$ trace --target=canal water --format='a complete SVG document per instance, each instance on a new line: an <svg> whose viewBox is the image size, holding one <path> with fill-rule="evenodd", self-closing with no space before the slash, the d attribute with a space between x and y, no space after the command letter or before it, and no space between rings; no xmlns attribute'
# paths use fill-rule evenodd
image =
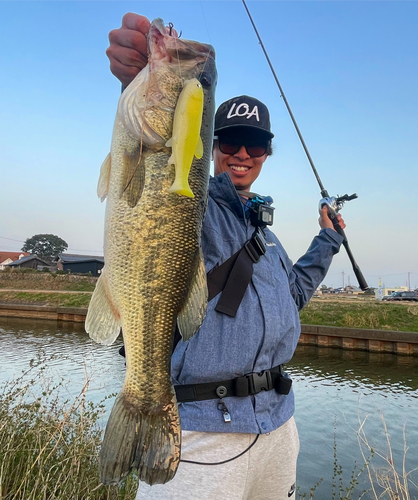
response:
<svg viewBox="0 0 418 500"><path fill-rule="evenodd" d="M389 465L384 459L391 452L394 465L401 474L406 445L408 449L406 453L405 470L410 471L418 467L418 358L326 348L299 346L296 355L286 368L293 380L296 399L296 417L301 445L298 466L299 495L305 494L309 499L309 490L322 479L314 494L316 500L327 500L343 498L338 492L340 488L350 487L352 474L357 475L364 464L357 437L361 424L369 443L376 452L370 461L372 478L376 472L382 476L388 476ZM109 347L96 344L89 339L82 324L58 323L52 321L0 318L0 384L17 376L29 367L31 360L44 359L48 367L48 376L55 380L62 380L65 397L76 397L89 377L88 399L98 403L110 394L118 392L124 380L124 360L118 353L120 341ZM371 487L366 470L358 477L352 498L358 499L363 491ZM408 483L410 498L418 498L418 470L410 474ZM105 401L107 412L112 407L113 397ZM370 491L361 498L375 499ZM333 483L337 493L333 496ZM366 457L371 453L365 448ZM374 482L378 492L382 491ZM104 414L103 426L107 420ZM389 438L385 434L385 424Z"/></svg>

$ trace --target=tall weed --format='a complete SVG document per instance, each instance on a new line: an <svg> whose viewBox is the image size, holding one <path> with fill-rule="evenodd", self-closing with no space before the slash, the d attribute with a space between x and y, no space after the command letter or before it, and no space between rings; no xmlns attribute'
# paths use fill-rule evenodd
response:
<svg viewBox="0 0 418 500"><path fill-rule="evenodd" d="M383 414L381 416L386 444L386 451L376 450L369 442L364 427L367 418L361 422L358 432L358 438L360 449L364 459L366 453L372 452L375 456L380 457L382 465L375 465L370 463L366 463L367 472L371 486L370 494L369 498L376 500L412 500L417 498L416 496L412 497L410 493L411 489L418 489L418 486L411 476L418 470L418 466L408 472L406 464L407 454L408 449L405 430L405 425L403 428L403 455L401 459L397 461L395 460L390 437Z"/></svg>
<svg viewBox="0 0 418 500"><path fill-rule="evenodd" d="M104 412L104 403L95 404L86 399L88 380L78 396L72 400L62 400L62 382L53 383L45 377L45 366L35 363L29 370L13 381L3 384L0 388L0 500L99 500L112 499L130 500L135 498L138 483L135 477L131 474L121 487L116 486L104 487L99 481L98 453L102 437L102 431L99 422Z"/></svg>

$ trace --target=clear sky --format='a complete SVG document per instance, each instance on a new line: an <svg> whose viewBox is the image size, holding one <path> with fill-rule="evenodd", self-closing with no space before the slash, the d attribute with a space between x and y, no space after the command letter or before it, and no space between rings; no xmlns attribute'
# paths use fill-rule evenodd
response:
<svg viewBox="0 0 418 500"><path fill-rule="evenodd" d="M235 95L246 94L262 99L270 108L275 148L253 190L275 198L275 231L294 262L305 252L317 230L318 186L241 1L0 1L0 250L20 250L25 239L39 233L55 233L69 243L69 252L102 255L104 207L95 195L100 166L109 149L120 85L110 72L106 52L108 31L120 26L123 14L130 11L173 23L185 38L210 43L216 48L218 73L217 104ZM411 286L418 288L418 155L416 148L418 129L418 1L253 1L247 3L323 183L330 195L358 193L359 198L346 204L342 212L347 225L346 232L354 255L370 286L377 286L380 278L386 286L406 285L409 276ZM357 283L343 248L335 258L325 283L333 287Z"/></svg>

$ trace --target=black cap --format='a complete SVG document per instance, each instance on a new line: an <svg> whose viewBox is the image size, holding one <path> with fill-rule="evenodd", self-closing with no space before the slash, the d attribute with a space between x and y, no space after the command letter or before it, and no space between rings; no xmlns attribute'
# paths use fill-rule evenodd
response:
<svg viewBox="0 0 418 500"><path fill-rule="evenodd" d="M214 134L216 135L222 131L236 127L247 127L259 130L265 132L269 139L273 138L274 136L270 129L270 123L269 112L266 106L260 101L252 97L244 95L230 99L219 106L215 116L215 127Z"/></svg>

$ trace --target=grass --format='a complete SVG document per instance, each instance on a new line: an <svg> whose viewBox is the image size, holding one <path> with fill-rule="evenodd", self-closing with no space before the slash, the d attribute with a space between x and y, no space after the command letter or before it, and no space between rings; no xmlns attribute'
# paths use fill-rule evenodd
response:
<svg viewBox="0 0 418 500"><path fill-rule="evenodd" d="M343 473L343 468L340 463L337 450L337 441L336 437L337 433L337 419L335 415L334 424L334 438L333 453L334 451L333 473L330 494L326 497L332 500L346 500L363 499L367 495L369 490L364 490L358 494L354 492L359 483L359 478L367 468L373 455L372 450L370 453L370 457L368 459L363 452L364 463L360 468L356 461L354 463L348 483L348 484L344 482ZM297 491L298 499L303 500L307 498L311 499L315 498L316 491L319 485L323 482L324 478L322 476L314 486L309 489L309 492L304 492L297 486Z"/></svg>
<svg viewBox="0 0 418 500"><path fill-rule="evenodd" d="M95 288L95 284L86 282L76 282L72 283L70 282L71 283L66 283L64 289L66 291L76 291L93 292Z"/></svg>
<svg viewBox="0 0 418 500"><path fill-rule="evenodd" d="M74 307L87 308L91 298L91 293L82 293L78 294L74 293L69 294L49 292L8 292L0 291L0 302L11 304L19 304L42 305L58 307Z"/></svg>
<svg viewBox="0 0 418 500"><path fill-rule="evenodd" d="M77 275L73 281L74 276L65 274L53 273L47 273L30 269L20 269L22 270L4 271L0 271L0 289L4 288L18 290L42 290L79 291L92 292L95 287L95 283L97 279L91 276L81 275ZM13 275L13 279L9 278Z"/></svg>
<svg viewBox="0 0 418 500"><path fill-rule="evenodd" d="M45 366L39 365L32 367L20 377L0 386L0 500L9 500L134 500L139 482L132 473L121 486L103 486L99 480L98 452L102 438L102 431L99 422L104 410L104 404L94 404L86 400L87 382L77 397L71 401L67 400L63 401L61 396L62 382L52 385L42 376ZM39 377L41 377L41 389L39 389ZM41 394L38 398L34 393Z"/></svg>
<svg viewBox="0 0 418 500"><path fill-rule="evenodd" d="M301 322L305 324L369 329L373 329L414 332L418 332L418 303L395 303L377 302L373 300L367 301L321 299L317 300L313 299L300 313Z"/></svg>
<svg viewBox="0 0 418 500"><path fill-rule="evenodd" d="M406 467L406 461L408 448L406 439L405 426L403 429L403 456L396 462L392 449L390 437L383 414L381 417L387 449L383 452L371 446L364 430L364 425L367 418L361 423L357 434L360 448L363 458L365 458L365 453L371 453L375 456L381 459L382 466L375 466L369 462L365 463L371 487L369 491L369 498L376 500L384 499L387 500L410 500L418 498L410 494L412 488L417 489L418 485L412 481L411 475L417 471L418 467L408 471Z"/></svg>
<svg viewBox="0 0 418 500"><path fill-rule="evenodd" d="M403 428L403 456L396 458L391 445L391 440L383 414L381 417L386 445L386 451L378 450L370 444L365 429L366 417L363 421L359 421L359 428L356 432L363 461L361 468L355 461L348 484L343 483L343 469L338 459L336 436L336 419L334 423L334 461L331 491L326 497L333 500L418 500L416 496L412 496L412 491L417 491L418 485L412 480L412 475L418 471L418 467L411 470L407 470L406 462L408 449L405 428ZM302 492L298 486L297 492L299 500L316 498L316 490L323 480L323 477L307 492ZM370 485L368 489L357 493L355 489L359 484L359 478L363 473L367 473Z"/></svg>

